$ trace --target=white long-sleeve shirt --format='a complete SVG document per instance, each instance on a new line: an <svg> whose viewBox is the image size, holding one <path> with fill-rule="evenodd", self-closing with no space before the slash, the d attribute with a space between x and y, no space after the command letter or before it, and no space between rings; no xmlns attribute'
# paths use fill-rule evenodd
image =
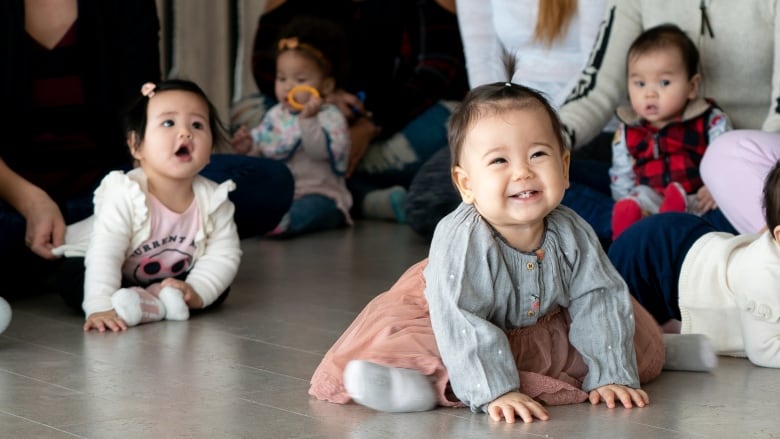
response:
<svg viewBox="0 0 780 439"><path fill-rule="evenodd" d="M573 17L563 38L556 40L548 47L534 39L534 31L537 19L539 0L456 0L457 14L466 58L469 82L471 87L510 79L502 60L502 48L515 57L516 67L511 76L512 82L532 87L545 92L556 107L561 105L579 78L579 73L585 66L599 30L599 24L603 17L606 0L579 0L577 11Z"/></svg>

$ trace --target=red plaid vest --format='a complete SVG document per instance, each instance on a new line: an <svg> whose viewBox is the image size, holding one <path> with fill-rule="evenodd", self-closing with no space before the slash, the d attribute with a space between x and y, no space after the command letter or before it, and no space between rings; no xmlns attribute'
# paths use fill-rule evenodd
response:
<svg viewBox="0 0 780 439"><path fill-rule="evenodd" d="M705 150L709 144L708 121L715 105L709 101L712 105L707 111L691 119L672 122L659 130L645 121L625 126L625 136L627 148L634 160L634 171L638 184L649 186L661 194L666 186L672 182L679 182L690 195L700 188L703 184L699 171L699 166Z"/></svg>

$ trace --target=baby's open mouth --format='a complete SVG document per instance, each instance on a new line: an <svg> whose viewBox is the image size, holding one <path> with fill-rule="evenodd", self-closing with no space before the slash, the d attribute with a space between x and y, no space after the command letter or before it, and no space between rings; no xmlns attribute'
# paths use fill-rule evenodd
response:
<svg viewBox="0 0 780 439"><path fill-rule="evenodd" d="M181 158L185 157L189 157L191 155L191 151L189 147L185 145L181 145L176 151L175 154L176 156Z"/></svg>

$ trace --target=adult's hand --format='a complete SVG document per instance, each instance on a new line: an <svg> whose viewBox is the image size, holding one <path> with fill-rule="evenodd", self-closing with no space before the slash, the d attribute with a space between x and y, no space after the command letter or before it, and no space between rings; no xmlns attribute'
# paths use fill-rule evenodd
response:
<svg viewBox="0 0 780 439"><path fill-rule="evenodd" d="M360 115L365 115L366 111L363 102L354 94L341 90L337 90L327 96L326 101L331 104L336 106L350 123L354 123L358 120Z"/></svg>
<svg viewBox="0 0 780 439"><path fill-rule="evenodd" d="M45 191L31 183L12 170L4 161L0 158L0 199L4 200L17 210L26 219L25 243L33 252L46 259L54 259L58 257L52 253L52 249L64 244L65 230L65 221L57 205Z"/></svg>
<svg viewBox="0 0 780 439"><path fill-rule="evenodd" d="M36 188L31 190L23 204L19 206L20 212L26 221L25 243L32 252L46 259L54 259L58 258L51 250L64 244L66 225L60 209L54 201L42 190Z"/></svg>

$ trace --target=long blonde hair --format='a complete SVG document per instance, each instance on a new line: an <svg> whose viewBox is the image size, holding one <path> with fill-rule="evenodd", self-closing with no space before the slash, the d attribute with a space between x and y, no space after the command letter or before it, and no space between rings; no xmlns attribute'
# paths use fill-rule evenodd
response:
<svg viewBox="0 0 780 439"><path fill-rule="evenodd" d="M535 40L549 47L557 39L564 37L568 30L568 26L577 9L577 0L539 0L538 15L534 33Z"/></svg>

